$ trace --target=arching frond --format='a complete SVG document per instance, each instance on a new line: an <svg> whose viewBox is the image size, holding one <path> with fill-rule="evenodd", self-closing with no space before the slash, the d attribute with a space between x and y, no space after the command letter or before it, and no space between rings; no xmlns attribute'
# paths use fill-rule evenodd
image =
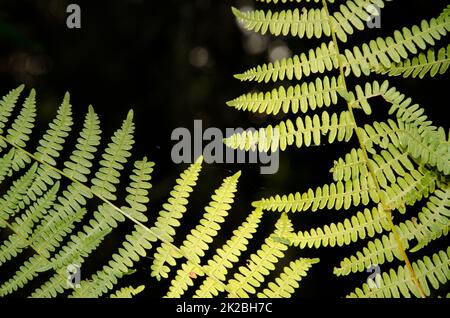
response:
<svg viewBox="0 0 450 318"><path fill-rule="evenodd" d="M444 47L436 51L433 48L424 53L423 52L411 58L406 59L398 63L394 63L388 68L381 66L375 70L377 73L386 74L390 76L402 76L405 78L410 77L414 78L419 77L420 79L424 78L427 74L431 77L444 74L448 69L450 65L450 44L446 48Z"/></svg>

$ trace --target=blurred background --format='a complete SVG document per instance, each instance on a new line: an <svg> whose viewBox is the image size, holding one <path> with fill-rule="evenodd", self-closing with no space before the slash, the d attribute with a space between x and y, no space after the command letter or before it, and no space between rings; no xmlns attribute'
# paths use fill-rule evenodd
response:
<svg viewBox="0 0 450 318"><path fill-rule="evenodd" d="M171 163L170 151L174 143L170 140L171 132L178 127L193 128L193 119L203 119L203 127L257 127L275 122L274 118L257 116L228 108L225 103L243 93L256 89L267 89L267 86L238 82L232 75L262 63L314 48L320 41L292 39L288 37L274 38L246 32L238 26L229 7L249 8L262 5L252 1L206 0L174 0L154 1L132 0L91 1L39 0L0 0L0 96L23 83L29 88L36 88L38 96L38 130L43 131L53 116L66 91L71 93L74 117L81 124L88 105L92 104L102 120L103 136L109 136L118 127L130 108L134 109L136 128L135 160L145 156L156 163L151 200L151 209L154 216L166 198L177 176L187 166ZM292 149L281 155L279 172L275 175L260 176L258 164L216 164L206 166L190 205L192 213L186 219L187 225L194 225L214 189L220 185L221 179L238 170L243 170L235 205L230 220L219 239L225 239L250 211L252 201L268 195L303 191L331 181L329 172L334 160L351 148L351 144L297 150ZM306 297L343 296L355 286L360 285L368 274L364 273L354 281L336 278L329 274L340 256L356 249L352 248L292 251L287 261L296 256L321 256L322 262L308 279L304 281L297 296ZM382 28L365 31L354 36L348 44L361 43L376 36L388 35L401 26L409 26L438 15L447 1L412 0L405 8L405 1L393 1L382 12ZM422 81L397 78L390 82L427 109L428 114L435 123L448 128L448 75ZM296 229L305 229L332 221L340 221L344 217L331 211L312 215L302 215L296 222ZM66 25L66 7L72 2L81 5L81 29L68 29ZM137 266L138 272L130 279L139 282L146 278L150 281L149 268L150 260L145 260ZM262 241L277 215L267 215L267 228L256 237ZM142 296L151 295L158 296L158 291L149 286Z"/></svg>

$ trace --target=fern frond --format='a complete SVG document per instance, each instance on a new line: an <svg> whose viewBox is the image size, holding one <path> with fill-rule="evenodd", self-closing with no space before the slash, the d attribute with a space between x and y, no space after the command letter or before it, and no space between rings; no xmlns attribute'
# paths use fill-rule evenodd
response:
<svg viewBox="0 0 450 318"><path fill-rule="evenodd" d="M283 273L281 273L279 277L276 278L274 282L270 282L267 287L261 292L257 294L257 298L290 298L291 296L299 286L300 280L307 275L307 273L313 264L319 263L319 259L315 258L315 259L302 258L295 261L292 261L289 265L285 267Z"/></svg>
<svg viewBox="0 0 450 318"><path fill-rule="evenodd" d="M202 169L203 157L199 157L196 162L190 165L180 176L176 181L176 184L170 193L170 197L167 202L163 204L163 208L159 213L159 215L152 230L166 241L173 242L173 237L175 234L175 228L181 225L179 221L186 210L186 206L190 195L197 182L198 177L201 170Z"/></svg>
<svg viewBox="0 0 450 318"><path fill-rule="evenodd" d="M432 131L436 129L436 127L432 125L432 123L424 113L424 109L417 104L412 104L412 99L405 96L392 87L382 97L387 101L392 104L389 110L389 115L395 114L398 120L404 123L406 127L414 127L418 129L420 133L427 131Z"/></svg>
<svg viewBox="0 0 450 318"><path fill-rule="evenodd" d="M255 233L259 224L263 213L261 209L255 209L247 218L245 222L240 225L238 229L233 232L233 236L224 244L208 262L204 267L210 276L206 277L201 286L197 290L194 297L205 298L216 296L221 292L225 291L222 284L217 283L220 282L224 282L228 272L239 259L240 256L247 248L249 241L252 237L253 233Z"/></svg>
<svg viewBox="0 0 450 318"><path fill-rule="evenodd" d="M411 294L417 297L421 296L412 280L410 273L405 266L400 266L395 272L392 268L388 273L384 272L376 277L375 281L371 280L363 285L362 288L358 288L347 297L397 297L401 295L405 297L411 297ZM426 296L430 296L431 292L430 287L438 289L440 285L446 283L450 278L450 247L446 250L442 250L434 254L430 257L426 256L422 259L412 264L412 265Z"/></svg>
<svg viewBox="0 0 450 318"><path fill-rule="evenodd" d="M65 140L71 130L71 127L73 123L71 110L70 97L67 92L62 103L57 112L57 114L53 121L49 125L49 127L46 132L39 141L39 144L35 153L35 157L42 162L46 163L47 165L40 164L36 173L36 178L33 184L28 191L25 200L25 204L35 201L37 196L40 196L47 191L49 186L53 185L54 181L60 179L61 175L49 166L57 166L56 159L60 156ZM17 151L17 153L21 155L22 161L30 161L29 157L22 151ZM22 165L21 163L17 163L18 167Z"/></svg>
<svg viewBox="0 0 450 318"><path fill-rule="evenodd" d="M378 38L362 45L361 47L356 46L351 49L347 49L338 59L338 53L332 41L328 45L323 42L319 48L309 50L308 54L302 53L291 58L255 67L235 77L243 81L267 82L288 79L301 79L303 75L322 73L339 68L339 58L342 59L342 64L345 68L346 77L352 73L358 77L362 74L369 75L371 70L383 67L389 68L394 63L398 63L407 58L409 53L417 54L418 48L423 50L428 46L435 46L435 41L440 39L447 34L450 29L450 7L447 7L437 18L433 18L429 21L425 20L421 22L420 27L415 25L410 28L404 28L400 31L395 31L393 35L386 38Z"/></svg>
<svg viewBox="0 0 450 318"><path fill-rule="evenodd" d="M30 138L34 125L36 114L36 103L35 98L36 94L35 90L31 90L29 96L25 100L19 114L15 119L7 131L6 140L9 143L18 147L25 147ZM26 155L19 151L14 151L14 155L10 162L10 166L13 171L17 171L20 169L25 168L26 164L30 163L30 159ZM25 198L27 204L29 203L27 198Z"/></svg>
<svg viewBox="0 0 450 318"><path fill-rule="evenodd" d="M350 107L355 108L360 108L364 111L366 115L370 115L372 112L370 105L367 100L377 96L381 96L385 94L389 87L388 81L384 81L381 85L376 81L372 83L366 83L363 89L359 84L355 86L356 97L352 91L347 99Z"/></svg>
<svg viewBox="0 0 450 318"><path fill-rule="evenodd" d="M36 115L36 101L35 99L36 93L34 89L32 89L29 95L25 100L21 109L20 113L11 125L11 126L7 131L6 139L11 143L20 147L26 147L26 142L30 139L30 135L34 126L34 123Z"/></svg>
<svg viewBox="0 0 450 318"><path fill-rule="evenodd" d="M391 142L395 147L400 148L401 144L401 139L405 131L405 124L401 122L397 122L391 119L388 119L387 122L373 122L373 125L366 124L363 128L359 127L357 128L359 135L361 139L361 143L369 154L376 154L375 145L380 147L386 150Z"/></svg>
<svg viewBox="0 0 450 318"><path fill-rule="evenodd" d="M35 163L29 168L25 174L17 180L14 181L11 186L7 191L0 199L0 228L6 227L8 219L14 216L20 209L24 208L24 204L23 200L29 187L30 187L36 176L37 164Z"/></svg>
<svg viewBox="0 0 450 318"><path fill-rule="evenodd" d="M314 212L323 208L339 210L340 208L349 209L351 205L356 206L360 204L367 205L371 200L375 203L379 203L379 197L372 179L364 178L346 181L345 183L340 181L336 183L327 184L322 187L317 187L315 191L311 189L302 194L298 193L281 196L277 195L273 197L262 199L253 203L254 206L270 211L287 212L296 213L310 210Z"/></svg>
<svg viewBox="0 0 450 318"><path fill-rule="evenodd" d="M292 244L301 248L310 247L315 247L316 248L330 246L330 247L348 245L359 240L365 239L367 237L373 237L375 234L390 230L390 225L386 214L380 207L370 210L365 208L364 212L359 212L350 218L336 224L332 223L321 228L313 229L309 231L299 232L297 234L289 236L289 238Z"/></svg>
<svg viewBox="0 0 450 318"><path fill-rule="evenodd" d="M241 173L239 172L225 179L220 187L212 197L212 200L206 208L205 206L205 213L199 225L189 233L180 248L188 258L198 262L200 262L200 257L204 256L204 253L209 247L208 243L212 242L212 237L216 236L219 229L219 224L224 222L232 203L233 203L234 194L237 190L237 183Z"/></svg>
<svg viewBox="0 0 450 318"><path fill-rule="evenodd" d="M49 251L54 251L64 237L73 229L74 223L80 221L86 212L83 208L87 203L86 198L91 198L93 194L86 190L79 184L72 181L57 199L57 204L49 211L39 225L35 228L31 240L43 255L47 255ZM93 159L99 145L100 136L99 120L92 107L90 107L85 119L82 131L81 131L74 150L71 155L69 160L64 163L65 167L64 172L75 180L86 180L92 166L89 162ZM61 226L58 230L58 225ZM71 121L66 120L67 123Z"/></svg>
<svg viewBox="0 0 450 318"><path fill-rule="evenodd" d="M415 238L417 241L417 245L409 250L415 252L423 247L433 240L448 232L449 191L447 187L446 191L440 190L436 190L418 215L419 222L415 221L416 220L403 222L396 226L396 232L398 233L403 246L407 249L409 248L409 242ZM362 271L372 265L383 265L385 261L392 262L394 258L401 259L395 240L392 233L369 242L368 245L354 255L345 258L341 261L340 266L334 269L335 275L347 275L352 272Z"/></svg>
<svg viewBox="0 0 450 318"><path fill-rule="evenodd" d="M363 177L364 178L369 176L369 172L367 167L366 162L361 149L357 147L357 149L354 148L342 158L335 160L333 166L330 171L333 175L333 179L335 182L342 181L346 182L350 180L350 179Z"/></svg>
<svg viewBox="0 0 450 318"><path fill-rule="evenodd" d="M10 172L13 159L15 156L15 148L11 148L7 153L0 158L0 183L3 182Z"/></svg>
<svg viewBox="0 0 450 318"><path fill-rule="evenodd" d="M64 138L66 138L71 130L71 126L73 125L70 97L69 93L66 93L62 103L58 110L55 118L44 135L39 141L39 145L36 151L36 157L42 161L47 163L55 167L56 163L55 158L59 157L59 153L62 149L62 145L64 142Z"/></svg>
<svg viewBox="0 0 450 318"><path fill-rule="evenodd" d="M339 114L334 113L330 116L325 110L320 118L317 114L312 117L306 115L304 119L298 116L294 124L291 120L283 121L274 127L270 125L265 128L261 128L257 130L248 130L241 133L237 133L225 139L225 144L230 148L244 150L257 149L261 152L276 151L279 149L283 151L289 146L294 145L299 148L303 146L308 147L312 145L320 145L322 136L327 136L327 140L330 144L336 141L347 141L352 137L354 130L354 125L351 120L347 111L344 111Z"/></svg>
<svg viewBox="0 0 450 318"><path fill-rule="evenodd" d="M100 136L101 132L99 119L92 106L89 106L88 111L85 117L83 128L77 140L76 148L70 156L70 161L64 162L64 167L63 172L68 177L83 183L88 181L87 176L90 172L90 170L93 166L92 161L94 158L94 154L97 150L97 148L100 144Z"/></svg>
<svg viewBox="0 0 450 318"><path fill-rule="evenodd" d="M198 266L213 240L213 238L217 235L220 228L219 224L224 222L233 201L234 194L237 190L237 183L241 173L239 172L234 175L225 179L220 188L216 190L209 205L205 209L205 213L199 223L187 236L179 249L188 260L187 262L183 264L181 269L177 271L177 275L172 281L166 296L170 298L179 297L193 284L192 280L189 276L189 273L194 272L198 275L202 274L202 271L198 270Z"/></svg>
<svg viewBox="0 0 450 318"><path fill-rule="evenodd" d="M328 45L324 43L318 48L309 50L308 54L303 53L299 55L296 55L291 58L281 60L255 67L241 74L235 75L236 78L242 81L246 81L267 82L287 79L290 80L301 80L303 76L308 76L312 74L324 73L326 71L330 71L339 67L338 53L332 41Z"/></svg>
<svg viewBox="0 0 450 318"><path fill-rule="evenodd" d="M157 249L153 256L154 260L151 267L151 275L155 277L159 280L167 277L169 268L165 264L167 261L170 265L174 265L173 260L178 254L173 252L171 246L167 243L172 243L176 228L180 226L180 220L185 212L189 197L195 186L202 167L203 158L201 156L197 161L184 171L176 181L176 185L171 192L168 201L163 205L163 209L160 212L154 227L152 227L152 231L159 235L164 240L161 245Z"/></svg>
<svg viewBox="0 0 450 318"><path fill-rule="evenodd" d="M123 123L121 128L117 131L111 139L112 142L108 144L108 147L105 151L100 162L101 167L95 175L95 177L92 181L92 191L104 198L108 200L116 200L116 196L113 194L116 190L116 186L119 182L119 178L120 173L118 171L124 168L123 164L127 162L127 158L131 155L130 151L134 143L133 136L134 129L133 116L133 112L129 111L127 117Z"/></svg>
<svg viewBox="0 0 450 318"><path fill-rule="evenodd" d="M276 36L283 35L290 35L301 38L305 37L309 39L313 37L319 38L323 35L330 36L331 32L330 27L326 13L324 9L312 9L308 10L304 9L301 13L299 9L289 10L285 10L277 12L258 10L243 12L233 7L232 11L237 19L247 30L257 32L263 35L269 33Z"/></svg>
<svg viewBox="0 0 450 318"><path fill-rule="evenodd" d="M406 205L412 205L424 197L428 197L428 195L434 191L436 184L436 175L429 171L423 171L413 170L403 176L404 177L398 177L396 183L392 184L384 190L382 190L382 194L385 196L386 200L385 204L392 209L397 209L402 213L406 213Z"/></svg>
<svg viewBox="0 0 450 318"><path fill-rule="evenodd" d="M382 38L378 38L362 45L361 48L355 46L353 50L345 49L345 55L346 76L351 72L358 77L362 74L368 75L372 69L376 69L379 67L391 68L392 63L399 63L402 59L406 59L409 53L417 54L418 49L424 50L427 46L431 46L435 45L435 41L440 39L447 34L450 29L450 7L447 7L439 17L430 19L430 21L422 20L420 27L415 25L410 28L404 28L400 31L395 31L392 37Z"/></svg>
<svg viewBox="0 0 450 318"><path fill-rule="evenodd" d="M331 33L330 20L337 38L346 43L348 35L354 34L354 29L363 30L366 23L370 17L367 7L374 3L383 8L385 2L377 0L350 0L343 4L339 7L340 11L335 12L332 16L328 16L326 8L308 10L305 8L301 11L297 8L293 10L285 10L277 12L258 10L243 12L235 8L232 8L233 13L245 29L263 34L269 33L275 36L284 35L282 36L290 35L295 37L311 39L313 37L320 38L324 35L331 38Z"/></svg>
<svg viewBox="0 0 450 318"><path fill-rule="evenodd" d="M0 102L0 135L4 136L3 135L5 127L13 111L19 97L25 86L22 85L12 90L4 96ZM0 139L0 150L7 146L3 139Z"/></svg>
<svg viewBox="0 0 450 318"><path fill-rule="evenodd" d="M383 235L379 240L378 238L369 242L361 251L359 251L354 255L344 258L340 263L339 267L334 267L334 274L338 276L351 274L349 273L362 272L371 266L384 264L386 261L393 262L394 258L401 260L401 256L399 253L397 243L392 233L388 235ZM405 248L409 248L408 240L404 236L401 240L402 244Z"/></svg>
<svg viewBox="0 0 450 318"><path fill-rule="evenodd" d="M413 171L414 169L413 163L409 159L407 152L401 152L395 147L391 144L389 144L386 150L383 150L378 154L373 155L371 162L376 177L379 184L382 188L388 188L388 183L395 183L397 179L396 175L403 177L407 175L407 173Z"/></svg>
<svg viewBox="0 0 450 318"><path fill-rule="evenodd" d="M441 75L446 72L450 65L450 44L445 48L441 48L436 53L435 49L430 49L425 53L421 53L411 58L409 58L398 63L393 64L388 68L381 66L375 70L377 73L386 74L390 76L402 76L405 78L410 77L414 78L418 77L422 80L428 73L430 77L434 77L438 74Z"/></svg>
<svg viewBox="0 0 450 318"><path fill-rule="evenodd" d="M125 240L122 244L117 253L113 254L111 260L100 270L93 275L90 280L83 280L80 284L80 288L75 289L70 297L78 298L93 297L99 297L105 294L114 287L114 285L118 283L118 280L124 276L140 258L146 256L147 252L152 246L153 234L144 228L139 226L135 226L134 231L130 234L126 236Z"/></svg>
<svg viewBox="0 0 450 318"><path fill-rule="evenodd" d="M414 129L410 127L407 127L407 131L401 140L402 143L407 152L422 165L426 165L434 168L446 175L450 175L450 144L442 127L436 131L432 130L426 131L421 134L418 129Z"/></svg>
<svg viewBox="0 0 450 318"><path fill-rule="evenodd" d="M151 178L151 174L153 170L154 164L153 162L148 162L145 157L144 160L136 162L135 165L134 174L130 176L131 180L129 185L126 189L128 194L125 199L128 205L121 208L122 211L130 216L134 219L141 222L146 222L148 219L144 212L146 212L148 208L146 204L150 201L147 196L149 190L152 186L150 182Z"/></svg>
<svg viewBox="0 0 450 318"><path fill-rule="evenodd" d="M40 255L36 254L23 263L13 276L12 278L5 282L0 286L0 296L3 297L17 290L22 288L31 280L36 277L41 269L48 267L48 260Z"/></svg>
<svg viewBox="0 0 450 318"><path fill-rule="evenodd" d="M419 222L419 225L414 224L409 228L414 228L416 231L411 231L413 236L417 239L417 245L412 248L411 252L417 251L427 245L432 241L448 233L450 225L449 223L450 213L450 190L447 186L446 190L437 189L429 199L426 205L422 209L417 218Z"/></svg>
<svg viewBox="0 0 450 318"><path fill-rule="evenodd" d="M249 263L246 267L240 265L239 270L228 283L226 289L228 293L228 297L234 298L236 297L247 298L251 295L256 293L256 288L260 287L269 273L275 269L275 264L284 256L284 252L287 250L287 246L274 238L276 237L285 237L288 233L292 231L292 224L285 214L282 215L275 225L276 229L270 236L265 239L264 243L256 253L252 254L249 258Z"/></svg>
<svg viewBox="0 0 450 318"><path fill-rule="evenodd" d="M15 232L6 240L4 240L0 246L0 265L18 255L23 249L29 245L28 238L32 233L34 225L44 216L51 207L56 199L59 188L59 182L56 182L54 186L43 196L41 197L20 216L16 217L14 221L9 227Z"/></svg>
<svg viewBox="0 0 450 318"><path fill-rule="evenodd" d="M118 225L117 222L121 222L125 220L123 214L117 212L110 206L106 204L102 204L94 214L94 218L90 220L89 225L84 226L83 230L76 235L72 235L71 239L51 260L52 266L56 271L70 264L77 264L81 265L86 257L96 249L110 231ZM128 209L121 208L122 211L128 211L131 217L135 216L139 219L145 219L142 213L146 211L147 207L140 204L147 199L148 189L152 188L149 182L154 163L148 162L145 157L143 160L135 162L135 169L130 177L131 181L131 186L126 189L128 193L127 199ZM48 297L57 293L63 292L67 285L63 275L57 273L33 293L31 297Z"/></svg>
<svg viewBox="0 0 450 318"><path fill-rule="evenodd" d="M383 188L388 187L389 183L395 183L397 176L405 176L407 172L413 170L414 166L410 160L407 152L400 152L393 144L388 143L386 150L381 150L380 154L376 153L369 160L378 183ZM333 179L336 181L347 181L352 179L367 178L372 178L372 176L368 170L366 160L361 149L353 149L342 158L339 158L334 164L333 168L329 171L333 173Z"/></svg>
<svg viewBox="0 0 450 318"><path fill-rule="evenodd" d="M337 104L338 100L338 90L343 88L338 84L339 80L335 77L324 76L323 80L317 77L316 82L304 83L291 86L286 89L282 86L269 92L249 93L241 96L227 103L228 106L236 108L238 110L245 110L249 111L276 115L281 111L285 113L291 112L295 114L300 110L305 113L310 109L322 108L324 106L328 107L332 104Z"/></svg>

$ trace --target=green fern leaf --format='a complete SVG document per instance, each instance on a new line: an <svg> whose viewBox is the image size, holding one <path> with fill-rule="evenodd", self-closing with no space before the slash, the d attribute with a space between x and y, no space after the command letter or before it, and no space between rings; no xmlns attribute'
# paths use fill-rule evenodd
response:
<svg viewBox="0 0 450 318"><path fill-rule="evenodd" d="M411 297L411 293L418 298L420 296L415 285L413 283L409 272L405 266L401 266L395 271L391 269L388 274L385 272L380 276L375 277L375 281L371 280L363 285L362 289L358 288L347 297L398 297L402 295L405 297ZM429 296L431 292L430 286L437 289L439 285L447 282L450 278L450 247L446 251L442 250L434 254L430 257L426 256L422 259L412 264L415 271L421 284L424 289L425 295Z"/></svg>
<svg viewBox="0 0 450 318"><path fill-rule="evenodd" d="M276 278L274 282L270 282L267 287L261 292L257 294L258 298L290 298L295 291L295 289L299 287L299 282L302 278L306 276L308 271L312 266L314 264L318 263L320 259L312 259L302 258L295 261L292 261L289 265L285 267L284 271Z"/></svg>
<svg viewBox="0 0 450 318"><path fill-rule="evenodd" d="M283 237L292 231L292 224L285 214L282 215L276 224L276 229L270 236L265 239L264 243L256 253L252 254L249 258L249 263L246 267L242 266L238 268L239 272L235 274L231 280L229 280L226 289L230 298L239 297L246 298L250 295L256 293L256 289L265 281L265 276L275 269L275 263L284 256L284 252L288 249L286 245L273 239L275 237Z"/></svg>
<svg viewBox="0 0 450 318"><path fill-rule="evenodd" d="M207 298L217 296L219 292L224 292L225 290L222 284L217 283L220 282L224 282L228 271L232 268L234 263L238 262L241 254L247 249L247 245L252 236L256 231L262 216L262 210L256 208L247 218L245 222L236 230L233 232L233 236L219 249L217 250L215 255L210 259L205 267L210 276L206 277L201 286L198 288L194 297L203 298Z"/></svg>

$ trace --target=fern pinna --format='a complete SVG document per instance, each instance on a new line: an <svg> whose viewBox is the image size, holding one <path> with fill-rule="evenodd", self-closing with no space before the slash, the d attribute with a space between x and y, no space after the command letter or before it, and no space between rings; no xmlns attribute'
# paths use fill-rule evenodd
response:
<svg viewBox="0 0 450 318"><path fill-rule="evenodd" d="M70 97L66 95L53 120L33 151L28 150L36 116L36 94L32 89L19 110L19 99L25 87L21 86L8 93L0 102L0 231L2 238L0 245L0 266L12 268L2 274L0 285L0 295L5 296L21 291L30 297L132 297L141 292L145 286L115 288L121 279L133 273L135 264L145 256L153 260L147 274L161 280L166 280L171 284L165 297L181 297L191 287L196 297L253 295L257 292L252 286L262 286L262 294L283 297L292 295L302 277L317 260L304 258L291 262L275 282L265 284L266 277L274 270L274 265L283 255L286 245L268 241L250 259L255 260L264 255L262 261L237 268L236 264L243 264L242 256L249 246L262 218L262 209L255 208L209 260L205 256L226 220L234 199L240 172L226 178L212 196L198 224L185 238L181 244L176 243L175 235L188 208L189 198L197 183L202 166L202 157L188 167L178 178L167 202L162 207L154 223L150 225L147 212L154 164L145 158L129 164L132 153L134 125L132 110L99 155L102 146L100 120L90 105L72 151L66 160L61 160L62 154L69 153L65 144L71 132L73 124ZM128 221L134 226L124 238L117 250L105 264L95 264L96 270L80 271L80 282L67 282L74 268L83 268L83 264L100 249L103 242L111 238L111 233ZM272 235L282 236L288 233L289 220L282 214ZM250 270L253 274L251 280L236 273ZM122 176L128 165L132 170L129 176ZM123 192L127 193L122 201L118 194Z"/></svg>
<svg viewBox="0 0 450 318"><path fill-rule="evenodd" d="M433 255L417 257L415 252L423 249L431 242L447 235L449 230L449 201L450 143L447 129L433 125L422 108L384 79L380 81L368 81L363 77L373 74L419 78L444 74L449 66L449 44L440 45L450 30L450 6L445 7L439 16L393 32L390 36L350 47L345 44L356 30L363 30L378 11L372 9L388 7L390 1L376 0L350 0L334 5L332 0L314 1L319 8L310 8L310 1L297 0L299 8L275 11L267 10L233 11L239 23L247 30L275 36L323 39L323 43L306 52L252 68L235 76L239 80L249 82L284 82L281 86L266 92L251 92L229 101L228 106L244 111L268 115L291 114L297 116L257 130L248 130L226 139L227 146L246 150L277 151L292 147L300 148L356 140L358 145L341 158L337 159L331 168L332 182L307 191L267 197L253 203L255 208L287 215L325 210L347 210L355 208L360 211L337 222L304 231L293 231L277 238L288 244L304 248L340 247L358 242L366 246L340 261L334 269L334 274L342 276L383 265L380 273L349 295L359 297L424 297L432 295L432 289L439 290L450 278L450 248L436 251L424 249ZM385 120L371 120L374 102L381 97L387 105ZM393 223L395 215L407 213L405 221ZM387 270L389 262L404 263L398 267ZM357 78L358 85L350 86L350 78ZM355 120L365 114L367 122ZM268 3L288 2L259 0ZM290 86L285 86L286 81L295 82Z"/></svg>

